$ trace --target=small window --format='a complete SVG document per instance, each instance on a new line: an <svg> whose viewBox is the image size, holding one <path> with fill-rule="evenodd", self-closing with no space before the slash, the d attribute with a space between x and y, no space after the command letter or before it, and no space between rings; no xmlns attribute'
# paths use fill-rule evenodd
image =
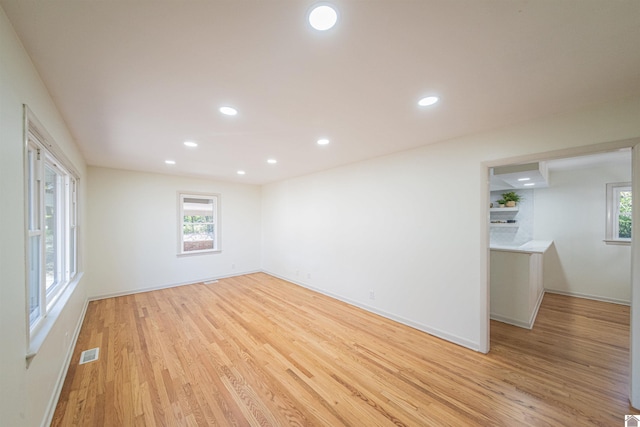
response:
<svg viewBox="0 0 640 427"><path fill-rule="evenodd" d="M195 194L179 193L179 245L179 254L187 254L220 251L220 217L219 213L220 205L220 196L213 194Z"/></svg>
<svg viewBox="0 0 640 427"><path fill-rule="evenodd" d="M632 190L630 181L621 183L611 183L607 184L607 212L606 235L605 242L613 244L629 244L631 240L632 212Z"/></svg>

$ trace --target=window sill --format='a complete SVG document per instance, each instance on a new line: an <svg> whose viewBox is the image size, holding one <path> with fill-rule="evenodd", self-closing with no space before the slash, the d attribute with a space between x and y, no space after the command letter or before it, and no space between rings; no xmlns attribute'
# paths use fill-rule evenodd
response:
<svg viewBox="0 0 640 427"><path fill-rule="evenodd" d="M603 242L608 245L616 245L629 246L631 245L631 241L621 240L616 240L604 239Z"/></svg>
<svg viewBox="0 0 640 427"><path fill-rule="evenodd" d="M177 254L178 257L185 257L199 255L211 254L220 253L223 251L219 249L216 250L212 249L208 249L210 250L205 250L195 251L180 253Z"/></svg>
<svg viewBox="0 0 640 427"><path fill-rule="evenodd" d="M83 272L79 272L73 280L69 284L59 297L47 315L41 321L35 331L31 332L30 337L30 341L28 350L26 357L27 369L32 361L37 354L49 333L53 328L56 322L70 298L75 290L83 275Z"/></svg>

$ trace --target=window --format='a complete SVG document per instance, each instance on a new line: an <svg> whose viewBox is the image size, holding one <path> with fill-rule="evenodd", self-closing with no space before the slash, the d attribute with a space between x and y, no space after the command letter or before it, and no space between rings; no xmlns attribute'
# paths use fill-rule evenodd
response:
<svg viewBox="0 0 640 427"><path fill-rule="evenodd" d="M219 195L209 194L191 194L179 193L179 254L187 254L220 251L220 219L219 210L220 208Z"/></svg>
<svg viewBox="0 0 640 427"><path fill-rule="evenodd" d="M607 184L607 212L606 235L605 242L615 244L622 244L631 242L632 206L632 192L631 183L626 182L622 183L611 183Z"/></svg>
<svg viewBox="0 0 640 427"><path fill-rule="evenodd" d="M57 148L50 141L50 137L46 136L31 118L27 124L27 134L25 160L26 201L27 225L26 235L27 243L27 294L30 337L32 338L67 287L77 275L77 175L64 165L69 163L54 154Z"/></svg>

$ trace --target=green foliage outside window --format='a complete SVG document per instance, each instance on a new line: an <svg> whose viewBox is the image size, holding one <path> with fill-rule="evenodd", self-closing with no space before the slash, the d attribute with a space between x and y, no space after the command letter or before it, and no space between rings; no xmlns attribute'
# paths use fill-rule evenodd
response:
<svg viewBox="0 0 640 427"><path fill-rule="evenodd" d="M619 220L618 226L619 234L618 238L631 238L631 230L632 220L631 216L632 210L632 191L622 191L620 193Z"/></svg>
<svg viewBox="0 0 640 427"><path fill-rule="evenodd" d="M212 223L213 221L213 216L193 215L194 216L185 215L183 221L185 223Z"/></svg>

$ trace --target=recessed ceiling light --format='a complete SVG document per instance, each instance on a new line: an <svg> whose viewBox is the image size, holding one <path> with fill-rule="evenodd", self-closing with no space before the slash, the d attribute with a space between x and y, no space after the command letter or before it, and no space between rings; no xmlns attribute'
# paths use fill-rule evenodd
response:
<svg viewBox="0 0 640 427"><path fill-rule="evenodd" d="M308 19L311 26L315 29L319 31L324 31L328 30L333 27L336 23L338 18L336 9L329 5L325 4L321 4L314 7L309 14Z"/></svg>
<svg viewBox="0 0 640 427"><path fill-rule="evenodd" d="M191 141L185 141L183 144L188 147L194 148L192 147L196 147L199 145L195 142Z"/></svg>
<svg viewBox="0 0 640 427"><path fill-rule="evenodd" d="M238 111L235 108L227 106L224 106L219 109L219 110L222 114L230 116L234 116L237 115Z"/></svg>
<svg viewBox="0 0 640 427"><path fill-rule="evenodd" d="M535 186L535 183L525 183L524 186Z"/></svg>
<svg viewBox="0 0 640 427"><path fill-rule="evenodd" d="M177 163L173 160L165 160L165 163L168 165L174 165Z"/></svg>
<svg viewBox="0 0 640 427"><path fill-rule="evenodd" d="M268 158L267 163L272 164L276 164L277 162L277 160L275 159L271 159L273 158L269 159Z"/></svg>
<svg viewBox="0 0 640 427"><path fill-rule="evenodd" d="M322 138L324 139L319 139L317 142L318 145L325 145L329 144L330 141L328 139Z"/></svg>
<svg viewBox="0 0 640 427"><path fill-rule="evenodd" d="M522 178L520 178L517 180L521 182L524 181L528 181L532 178L526 177Z"/></svg>
<svg viewBox="0 0 640 427"><path fill-rule="evenodd" d="M435 96L430 96L422 98L418 101L418 105L423 106L427 106L432 105L438 102L439 100L439 98Z"/></svg>
<svg viewBox="0 0 640 427"><path fill-rule="evenodd" d="M239 175L244 175L247 173L243 170L238 170L237 173Z"/></svg>

